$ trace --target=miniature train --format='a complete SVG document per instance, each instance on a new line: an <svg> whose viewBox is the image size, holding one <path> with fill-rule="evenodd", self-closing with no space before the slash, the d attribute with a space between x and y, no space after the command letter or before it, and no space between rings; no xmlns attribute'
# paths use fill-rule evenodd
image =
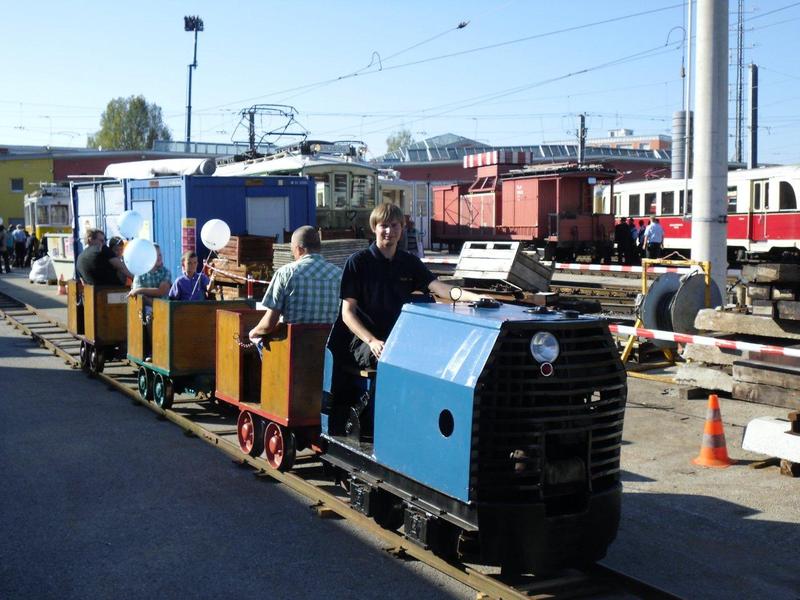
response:
<svg viewBox="0 0 800 600"><path fill-rule="evenodd" d="M122 356L122 342L86 332L104 329L128 334L127 356L139 367L139 394L167 409L177 389L212 390L216 400L239 410L237 433L242 452L258 457L262 452L273 469L289 470L301 448L309 448L319 456L330 475L348 489L352 506L390 530L402 527L406 537L444 556L501 565L508 572L542 572L568 565L588 564L603 557L618 528L621 501L620 452L626 397L626 375L605 322L573 312L497 304L407 304L390 335L376 371L358 371L343 363L329 325L284 325L270 336L260 360L247 341L247 333L263 314L238 302L154 302L153 351L150 361L141 360L141 299L127 299L127 315L116 301L119 290L84 286L82 308L88 372L101 372L104 356ZM73 282L69 299L70 327L78 322L80 293Z"/></svg>
<svg viewBox="0 0 800 600"><path fill-rule="evenodd" d="M472 183L433 187L432 241L448 245L452 250L466 241L519 240L530 246L543 249L546 260L572 260L578 254L592 254L595 263L610 257L613 244L613 213L600 211L599 195L603 185L612 186L618 171L598 165L556 164L525 166L532 161L529 152L492 151L464 157L464 168L477 167L477 175Z"/></svg>
<svg viewBox="0 0 800 600"><path fill-rule="evenodd" d="M787 252L797 258L800 254L800 207L797 200L800 195L800 165L783 166L730 171L728 175L726 219L727 223L727 241L729 260L751 258L781 259ZM688 202L684 202L685 186L683 179L668 178L618 184L603 191L604 208L620 217L630 217L637 221L658 217L665 231L664 245L666 249L687 251L691 245L693 194L694 180L688 180Z"/></svg>

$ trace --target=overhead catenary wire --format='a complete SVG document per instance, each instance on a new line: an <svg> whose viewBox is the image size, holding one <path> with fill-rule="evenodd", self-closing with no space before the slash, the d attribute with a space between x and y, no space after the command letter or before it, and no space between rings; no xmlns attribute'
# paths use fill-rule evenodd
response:
<svg viewBox="0 0 800 600"><path fill-rule="evenodd" d="M498 91L473 97L469 99L432 107L426 110L440 112L424 113L416 120L425 120L438 117L459 110L479 105L486 101L504 97L559 81L564 80L594 71L636 60L674 51L675 43L667 45L667 50L663 44L646 50L560 75ZM397 127L396 123L389 126L363 132L367 135L386 131ZM388 121L392 119L382 119L377 122Z"/></svg>
<svg viewBox="0 0 800 600"><path fill-rule="evenodd" d="M378 73L445 59L502 47L584 29L618 22L669 10L682 6L682 2L661 7L623 15L602 20L550 31L464 50L426 58L397 65L383 66L380 70L366 71L355 71L350 73L303 85L276 91L261 95L233 101L208 107L201 110L209 110L242 104L269 97L303 90L307 88L333 83L356 76ZM391 55L392 57L402 54L405 50ZM388 56L384 61L389 60ZM454 30L450 29L445 32Z"/></svg>

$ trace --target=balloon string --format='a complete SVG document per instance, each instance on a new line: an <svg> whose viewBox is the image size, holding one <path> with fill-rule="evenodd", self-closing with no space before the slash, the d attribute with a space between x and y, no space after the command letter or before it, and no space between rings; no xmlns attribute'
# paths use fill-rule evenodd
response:
<svg viewBox="0 0 800 600"><path fill-rule="evenodd" d="M238 274L232 273L216 267L210 264L211 258L209 254L209 258L205 261L204 265L204 269L224 275L232 279L237 280L244 282L250 281L254 283L263 284L267 285L271 282L269 280L249 279Z"/></svg>
<svg viewBox="0 0 800 600"><path fill-rule="evenodd" d="M193 298L198 285L201 279L202 272L206 270L209 266L209 262L211 259L211 255L216 252L212 249L208 257L204 260L204 264L203 269L196 275L198 275L193 287L192 294L191 292L190 298Z"/></svg>

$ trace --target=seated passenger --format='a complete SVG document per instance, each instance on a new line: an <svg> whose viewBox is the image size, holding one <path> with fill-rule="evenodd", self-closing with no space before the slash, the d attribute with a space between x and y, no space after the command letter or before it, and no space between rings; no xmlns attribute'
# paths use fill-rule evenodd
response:
<svg viewBox="0 0 800 600"><path fill-rule="evenodd" d="M132 288L128 295L132 297L139 295L144 296L146 304L152 304L152 298L165 298L169 292L171 285L171 275L168 269L163 266L163 259L159 244L154 244L157 254L156 261L152 269L148 272L142 275L134 276Z"/></svg>
<svg viewBox="0 0 800 600"><path fill-rule="evenodd" d="M374 368L383 350L386 339L400 314L403 304L410 302L414 291L431 292L442 298L448 298L452 286L437 280L419 258L397 248L405 222L402 211L398 206L385 202L373 210L369 218L370 227L377 239L368 249L359 251L348 258L343 271L340 296L342 300L341 317L350 332L349 351L360 368ZM466 301L478 301L483 297L464 290L460 299Z"/></svg>
<svg viewBox="0 0 800 600"><path fill-rule="evenodd" d="M340 268L330 263L320 254L321 244L318 232L312 226L304 226L297 229L291 237L291 251L295 260L276 271L262 301L267 309L261 320L249 333L250 340L258 346L260 352L263 345L263 339L277 327L280 319L286 323L334 323L339 310L339 289L342 272Z"/></svg>
<svg viewBox="0 0 800 600"><path fill-rule="evenodd" d="M143 317L145 326L144 345L145 360L150 361L152 342L152 298L165 298L169 292L171 285L171 276L168 269L163 266L163 260L159 244L154 244L157 254L156 261L153 268L148 272L134 277L132 289L129 293L131 297L139 295L143 296L145 304Z"/></svg>
<svg viewBox="0 0 800 600"><path fill-rule="evenodd" d="M209 279L205 274L197 272L198 262L197 254L193 251L188 251L183 254L181 259L182 275L177 278L169 291L168 296L170 300L187 301L198 301L206 299L208 296Z"/></svg>
<svg viewBox="0 0 800 600"><path fill-rule="evenodd" d="M121 259L110 248L105 245L105 234L100 229L89 229L86 234L86 246L78 257L76 264L77 273L83 282L92 285L98 285L121 286L124 281L124 275L128 272Z"/></svg>
<svg viewBox="0 0 800 600"><path fill-rule="evenodd" d="M108 246L114 256L110 261L117 271L117 275L120 280L121 284L130 287L134 276L130 272L125 265L123 255L125 244L125 240L118 236L113 236L108 242Z"/></svg>

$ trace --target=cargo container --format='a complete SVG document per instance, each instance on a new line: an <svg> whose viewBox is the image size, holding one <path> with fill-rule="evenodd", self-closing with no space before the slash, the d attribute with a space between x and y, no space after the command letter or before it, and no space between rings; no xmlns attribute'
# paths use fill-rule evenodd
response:
<svg viewBox="0 0 800 600"><path fill-rule="evenodd" d="M196 250L201 261L209 254L200 238L201 227L210 219L221 219L229 225L232 235L273 235L281 242L288 241L287 234L303 224L316 225L315 210L315 184L310 178L293 176L237 177L191 176L158 177L147 179L108 180L99 182L72 184L76 219L76 231L82 236L87 227L102 227L108 237L118 235L117 218L125 210L137 210L145 221L139 235L161 245L164 264L174 276L180 271L180 255L187 250Z"/></svg>

